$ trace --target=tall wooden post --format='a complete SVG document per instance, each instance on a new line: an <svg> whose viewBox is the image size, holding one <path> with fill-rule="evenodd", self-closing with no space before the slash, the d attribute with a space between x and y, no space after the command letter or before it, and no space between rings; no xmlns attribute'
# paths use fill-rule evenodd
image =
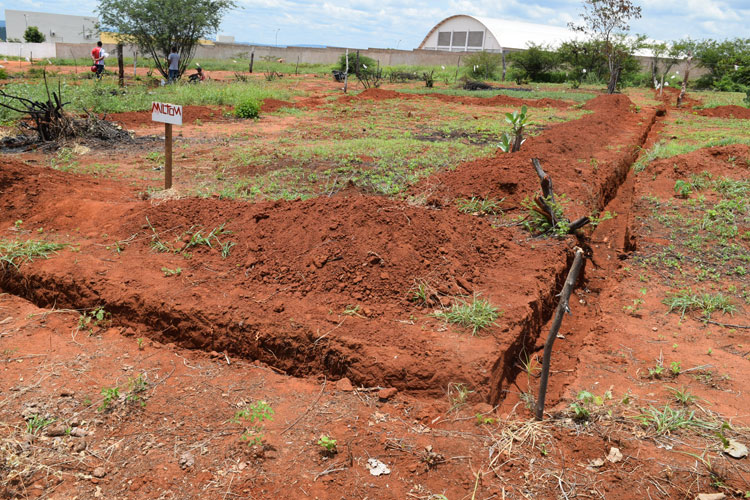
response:
<svg viewBox="0 0 750 500"><path fill-rule="evenodd" d="M172 124L168 123L165 123L165 189L170 189L172 186Z"/></svg>
<svg viewBox="0 0 750 500"><path fill-rule="evenodd" d="M117 47L118 68L118 72L119 86L124 88L124 69L123 48L123 44L118 42Z"/></svg>
<svg viewBox="0 0 750 500"><path fill-rule="evenodd" d="M298 71L299 61L300 58L298 54L297 61L295 69L295 75L298 75Z"/></svg>
<svg viewBox="0 0 750 500"><path fill-rule="evenodd" d="M254 56L254 48L251 53L251 57L249 67L249 73L251 73L253 72Z"/></svg>
<svg viewBox="0 0 750 500"><path fill-rule="evenodd" d="M349 51L347 47L345 57L345 73L344 90L343 88L344 93L347 93L348 79L349 64L348 55Z"/></svg>

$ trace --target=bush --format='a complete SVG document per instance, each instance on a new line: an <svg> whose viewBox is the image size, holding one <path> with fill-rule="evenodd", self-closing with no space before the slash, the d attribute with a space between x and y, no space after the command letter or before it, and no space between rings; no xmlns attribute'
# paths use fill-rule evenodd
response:
<svg viewBox="0 0 750 500"><path fill-rule="evenodd" d="M254 100L248 100L236 106L234 112L235 116L239 118L256 118L259 116L260 108L261 107L259 102Z"/></svg>
<svg viewBox="0 0 750 500"><path fill-rule="evenodd" d="M497 72L502 64L502 55L498 53L493 53L482 51L477 52L466 58L465 62L467 75L475 79L496 79Z"/></svg>
<svg viewBox="0 0 750 500"><path fill-rule="evenodd" d="M44 34L35 26L29 26L25 31L23 36L25 41L29 43L40 43L44 42L46 38Z"/></svg>
<svg viewBox="0 0 750 500"><path fill-rule="evenodd" d="M359 75L374 75L378 66L378 62L371 58L360 54L358 62L359 66ZM348 54L349 64L349 74L355 74L357 71L357 56L356 52L351 52ZM341 54L338 64L336 68L342 72L346 71L346 62L347 58L346 54Z"/></svg>
<svg viewBox="0 0 750 500"><path fill-rule="evenodd" d="M0 68L0 80L3 80L8 79L8 75L7 71L3 68Z"/></svg>
<svg viewBox="0 0 750 500"><path fill-rule="evenodd" d="M511 62L511 66L518 71L517 75L517 79L528 80L539 82L550 82L552 79L552 70L556 69L560 63L560 59L559 55L548 47L541 45L530 44L526 50L509 54L509 58Z"/></svg>

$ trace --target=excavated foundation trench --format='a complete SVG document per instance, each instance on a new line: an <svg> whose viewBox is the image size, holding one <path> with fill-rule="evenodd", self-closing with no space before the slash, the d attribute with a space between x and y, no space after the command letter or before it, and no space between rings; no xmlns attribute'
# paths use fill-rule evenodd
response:
<svg viewBox="0 0 750 500"><path fill-rule="evenodd" d="M7 221L19 218L55 229L59 238L81 249L17 267L6 266L0 277L0 290L23 297L41 307L84 309L103 307L123 332L196 349L219 351L260 361L298 377L322 372L333 378L348 376L355 384L389 386L427 396L440 396L451 381L471 384L479 397L496 404L517 375L519 354L533 345L556 307L556 295L567 272L571 255L569 241L530 239L517 228L493 228L490 222L445 208L414 207L392 200L355 194L332 199L246 205L216 200L179 200L156 206L132 200L131 195L104 180L90 195L88 186L76 187L76 176L6 162L0 166L0 187ZM551 146L547 134L533 140L526 155L516 154L510 163L498 158L482 167L499 169L492 188L516 202L535 190L536 181L528 159L533 156L546 161L545 148L555 148L547 167L559 191L585 201L584 210L603 210L615 197L656 119L656 109L630 119L623 151L608 154L589 184L566 178L576 154L572 144ZM493 334L474 337L439 325L426 308L416 313L404 294L416 280L427 276L443 297L480 292L505 312ZM188 227L212 228L227 220L238 249L223 260L211 249L194 249L190 261L177 255L153 253L151 246L156 240L170 240ZM136 234L118 256L94 240L104 232L121 242ZM165 280L159 268L187 267L181 280ZM594 109L593 124L623 119ZM575 123L550 127L560 134L578 134ZM513 164L528 164L521 182ZM465 185L443 194L454 197L469 188ZM629 112L626 103L617 102L618 113ZM603 155L604 146L590 152Z"/></svg>

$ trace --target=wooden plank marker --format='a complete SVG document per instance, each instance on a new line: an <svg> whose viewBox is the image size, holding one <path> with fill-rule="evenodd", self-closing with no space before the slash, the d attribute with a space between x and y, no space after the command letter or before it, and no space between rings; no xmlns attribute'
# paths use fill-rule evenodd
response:
<svg viewBox="0 0 750 500"><path fill-rule="evenodd" d="M183 110L182 106L165 103L152 102L152 121L165 123L165 189L170 189L172 186L172 125L182 125Z"/></svg>

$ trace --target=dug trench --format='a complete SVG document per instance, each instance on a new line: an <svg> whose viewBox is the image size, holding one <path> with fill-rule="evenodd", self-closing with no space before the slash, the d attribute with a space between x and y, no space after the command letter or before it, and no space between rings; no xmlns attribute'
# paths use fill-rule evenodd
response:
<svg viewBox="0 0 750 500"><path fill-rule="evenodd" d="M599 96L583 106L591 113L576 121L554 125L527 142L521 152L470 162L413 187L412 194L427 201L418 205L350 190L332 198L248 204L216 199L138 200L132 186L34 167L5 158L0 167L1 226L13 228L20 239L44 239L68 245L57 255L16 266L6 264L0 276L0 288L44 307L86 309L104 307L109 324L126 334L256 360L295 376L323 373L334 378L347 377L362 386L390 386L422 396L441 396L452 382L472 387L475 397L497 404L517 373L518 353L535 342L555 307L556 294L566 273L574 241L532 237L516 224L502 224L456 211L453 199L472 196L505 198L506 221L521 213L520 201L534 193L539 182L529 162L532 157L541 158L558 191L571 199L566 215L571 218L602 210L615 196L656 118L658 109L637 110L625 96ZM474 336L431 315L432 310L477 293L499 307L502 314L494 326ZM420 306L408 299L418 283L428 284L436 293L432 304Z"/></svg>

